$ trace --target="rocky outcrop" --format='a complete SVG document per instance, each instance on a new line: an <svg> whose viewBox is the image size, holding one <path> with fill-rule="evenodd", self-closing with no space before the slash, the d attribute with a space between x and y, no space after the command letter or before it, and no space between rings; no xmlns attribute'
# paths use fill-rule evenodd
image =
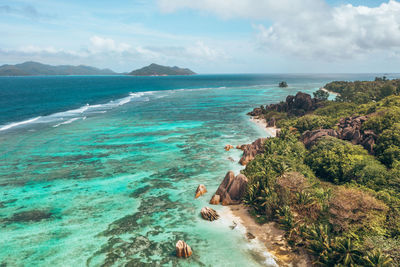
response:
<svg viewBox="0 0 400 267"><path fill-rule="evenodd" d="M211 221L217 220L219 217L218 213L213 209L208 207L203 207L200 212L203 219Z"/></svg>
<svg viewBox="0 0 400 267"><path fill-rule="evenodd" d="M242 165L246 165L252 160L253 160L256 155L264 153L264 143L266 139L267 138L259 138L251 144L243 146L243 154L239 162Z"/></svg>
<svg viewBox="0 0 400 267"><path fill-rule="evenodd" d="M231 145L227 145L224 147L225 151L230 151L228 150L235 148Z"/></svg>
<svg viewBox="0 0 400 267"><path fill-rule="evenodd" d="M195 198L197 198L205 194L207 191L206 187L202 184L201 184L197 187L195 195Z"/></svg>
<svg viewBox="0 0 400 267"><path fill-rule="evenodd" d="M192 251L189 245L187 245L184 241L180 240L176 243L176 253L177 257L183 258L187 258L191 256L192 255Z"/></svg>
<svg viewBox="0 0 400 267"><path fill-rule="evenodd" d="M319 138L326 136L338 137L338 135L336 131L332 129L317 129L319 130L308 131L304 132L301 137L301 140L307 149L308 149L316 143Z"/></svg>
<svg viewBox="0 0 400 267"><path fill-rule="evenodd" d="M222 205L228 205L239 204L246 191L248 181L247 177L242 174L236 175L230 170L226 175L224 179L221 183L216 192L210 201L210 203L214 204L218 204L222 201Z"/></svg>
<svg viewBox="0 0 400 267"><path fill-rule="evenodd" d="M371 130L362 130L362 124L368 120L368 116L357 116L353 117L342 118L337 125L337 130L331 129L322 129L311 131L307 131L302 134L301 140L305 145L308 148L315 144L318 139L325 136L330 136L349 141L353 144L362 145L366 149L372 154L374 153L373 147L374 147L377 137L377 135Z"/></svg>
<svg viewBox="0 0 400 267"><path fill-rule="evenodd" d="M321 102L317 99L313 98L309 94L298 92L295 96L291 95L287 96L286 101L276 104L272 104L266 107L265 109L261 108L256 108L252 111L248 113L248 115L255 116L259 116L270 111L282 112L286 112L290 115L301 116L305 114L318 108Z"/></svg>
<svg viewBox="0 0 400 267"><path fill-rule="evenodd" d="M253 116L258 116L262 115L265 110L260 108L254 108L253 111L249 112L248 115Z"/></svg>
<svg viewBox="0 0 400 267"><path fill-rule="evenodd" d="M213 205L218 205L220 202L220 195L214 194L209 203Z"/></svg>

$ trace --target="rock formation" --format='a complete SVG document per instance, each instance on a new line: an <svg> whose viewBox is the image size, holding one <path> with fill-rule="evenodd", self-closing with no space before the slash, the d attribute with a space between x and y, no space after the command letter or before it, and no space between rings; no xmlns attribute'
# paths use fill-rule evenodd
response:
<svg viewBox="0 0 400 267"><path fill-rule="evenodd" d="M184 241L180 240L176 243L176 253L177 257L183 258L187 258L191 256L192 255L192 251L189 245L187 245Z"/></svg>
<svg viewBox="0 0 400 267"><path fill-rule="evenodd" d="M353 144L362 145L366 149L372 154L374 153L373 148L377 138L377 135L371 130L363 130L362 125L368 118L368 116L358 116L352 117L342 118L337 125L337 130L329 129L322 129L311 131L307 131L302 134L301 140L305 145L308 148L315 144L318 139L324 136L330 136L349 141Z"/></svg>
<svg viewBox="0 0 400 267"><path fill-rule="evenodd" d="M264 153L264 143L266 139L264 138L259 138L251 144L242 146L244 151L242 156L239 162L242 165L246 165L252 160L253 160L256 155Z"/></svg>
<svg viewBox="0 0 400 267"><path fill-rule="evenodd" d="M213 205L218 205L220 202L220 195L214 194L209 203Z"/></svg>
<svg viewBox="0 0 400 267"><path fill-rule="evenodd" d="M205 194L207 191L206 187L202 184L201 184L197 187L195 195L195 198L197 198Z"/></svg>
<svg viewBox="0 0 400 267"><path fill-rule="evenodd" d="M227 151L230 151L228 150L235 148L231 145L227 145L223 148Z"/></svg>
<svg viewBox="0 0 400 267"><path fill-rule="evenodd" d="M287 96L286 101L276 104L272 104L268 106L264 109L260 108L256 108L252 111L248 113L248 115L255 116L259 116L269 111L286 112L290 115L301 116L309 112L314 110L320 106L320 100L313 98L309 94L298 92L295 96L291 95Z"/></svg>
<svg viewBox="0 0 400 267"><path fill-rule="evenodd" d="M201 209L201 215L203 219L211 221L217 220L219 217L218 213L213 209L208 207L205 207Z"/></svg>
<svg viewBox="0 0 400 267"><path fill-rule="evenodd" d="M317 129L319 130L308 131L304 132L301 137L301 140L307 149L309 148L315 144L319 138L326 136L338 137L338 135L336 131L332 129Z"/></svg>
<svg viewBox="0 0 400 267"><path fill-rule="evenodd" d="M236 178L232 171L229 171L226 175L224 179L221 183L216 192L210 201L211 204L218 204L222 201L222 205L226 205L239 204L246 191L248 181L247 177L242 174L237 175Z"/></svg>

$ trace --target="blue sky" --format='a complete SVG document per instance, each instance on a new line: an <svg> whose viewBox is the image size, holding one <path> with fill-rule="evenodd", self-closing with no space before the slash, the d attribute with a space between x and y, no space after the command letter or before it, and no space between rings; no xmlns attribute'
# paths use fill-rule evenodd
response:
<svg viewBox="0 0 400 267"><path fill-rule="evenodd" d="M124 72L153 63L188 67L200 73L258 73L363 72L399 72L400 62L400 1L346 0L150 0L120 0L108 1L102 0L70 1L38 0L18 0L14 1L0 0L0 64L12 64L32 60L50 64L84 64Z"/></svg>

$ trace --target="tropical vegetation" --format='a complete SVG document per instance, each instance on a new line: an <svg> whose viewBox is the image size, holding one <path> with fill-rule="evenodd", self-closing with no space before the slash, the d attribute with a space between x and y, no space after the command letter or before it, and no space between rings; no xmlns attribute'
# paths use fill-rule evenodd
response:
<svg viewBox="0 0 400 267"><path fill-rule="evenodd" d="M335 101L329 101L325 91L317 91L314 95L322 104L315 110L299 117L282 112L263 110L262 116L268 119L274 116L282 132L275 138L270 138L265 141L265 153L256 156L242 172L250 179L243 203L249 206L259 222L276 221L285 232L285 237L294 250L304 247L312 256L314 264L320 266L400 266L400 95L400 80L389 80L385 77L369 82L334 82L324 86L330 91L340 94ZM320 129L337 129L337 124L342 118L367 115L367 119L362 125L362 131L372 132L376 140L371 154L363 146L333 137L320 137L308 150L301 141L301 137L305 132Z"/></svg>

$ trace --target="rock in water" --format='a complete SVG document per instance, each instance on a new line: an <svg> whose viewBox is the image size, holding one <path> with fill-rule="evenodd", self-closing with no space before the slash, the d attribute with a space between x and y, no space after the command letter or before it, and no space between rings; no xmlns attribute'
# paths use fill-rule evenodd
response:
<svg viewBox="0 0 400 267"><path fill-rule="evenodd" d="M220 195L215 194L212 198L209 203L213 205L218 205L220 202Z"/></svg>
<svg viewBox="0 0 400 267"><path fill-rule="evenodd" d="M228 150L235 148L231 145L226 145L224 149L227 151L230 151Z"/></svg>
<svg viewBox="0 0 400 267"><path fill-rule="evenodd" d="M195 198L197 198L205 194L207 191L206 187L202 184L200 184L196 190Z"/></svg>
<svg viewBox="0 0 400 267"><path fill-rule="evenodd" d="M180 240L176 243L176 253L177 257L183 258L187 258L191 256L192 255L192 251L189 245L187 245L184 241Z"/></svg>
<svg viewBox="0 0 400 267"><path fill-rule="evenodd" d="M210 204L217 204L221 201L223 205L239 204L247 188L248 178L242 174L237 175L236 178L232 171L229 171L226 175L224 179L221 183L216 192L210 201Z"/></svg>
<svg viewBox="0 0 400 267"><path fill-rule="evenodd" d="M211 221L217 220L219 217L218 213L213 209L208 207L205 207L201 209L201 215L203 218L203 219Z"/></svg>

